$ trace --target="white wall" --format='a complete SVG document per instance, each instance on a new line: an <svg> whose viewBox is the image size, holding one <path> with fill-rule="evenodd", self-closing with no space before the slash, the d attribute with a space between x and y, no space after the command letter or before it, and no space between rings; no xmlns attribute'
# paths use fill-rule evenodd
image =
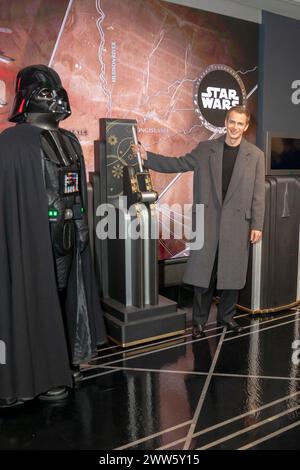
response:
<svg viewBox="0 0 300 470"><path fill-rule="evenodd" d="M196 8L217 13L250 21L261 23L261 8L257 8L239 4L233 1L227 0L164 0L169 2Z"/></svg>
<svg viewBox="0 0 300 470"><path fill-rule="evenodd" d="M242 19L254 22L261 23L262 10L268 11L277 14L300 20L300 0L164 0L174 3L188 6L225 15Z"/></svg>

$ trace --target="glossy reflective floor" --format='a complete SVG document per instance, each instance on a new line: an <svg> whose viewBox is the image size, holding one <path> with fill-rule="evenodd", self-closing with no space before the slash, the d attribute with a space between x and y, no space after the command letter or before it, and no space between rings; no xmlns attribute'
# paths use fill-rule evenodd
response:
<svg viewBox="0 0 300 470"><path fill-rule="evenodd" d="M71 397L60 404L48 404L34 400L17 409L0 411L0 449L144 449L148 450L157 449L300 449L300 309L278 313L274 316L254 320L242 314L236 319L243 327L242 334L236 335L214 324L214 308L212 310L205 338L192 340L190 329L181 337L123 350L111 345L100 350L99 356L83 369L84 376L78 388L71 392Z"/></svg>

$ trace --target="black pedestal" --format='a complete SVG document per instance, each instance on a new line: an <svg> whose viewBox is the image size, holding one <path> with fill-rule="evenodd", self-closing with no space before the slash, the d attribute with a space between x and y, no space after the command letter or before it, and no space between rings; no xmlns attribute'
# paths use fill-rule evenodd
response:
<svg viewBox="0 0 300 470"><path fill-rule="evenodd" d="M148 305L143 308L132 306L127 307L113 299L107 298L103 300L103 305L108 333L108 337L114 342L123 347L126 347L164 338L170 337L184 333L186 326L186 312L177 308L177 303L159 295L159 301L157 305Z"/></svg>

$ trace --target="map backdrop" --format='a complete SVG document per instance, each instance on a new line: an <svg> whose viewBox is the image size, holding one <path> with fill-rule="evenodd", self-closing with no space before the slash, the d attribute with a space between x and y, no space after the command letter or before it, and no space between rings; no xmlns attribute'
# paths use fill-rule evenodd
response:
<svg viewBox="0 0 300 470"><path fill-rule="evenodd" d="M252 114L252 122L247 136L250 141L255 142L258 68L258 24L157 0L33 0L0 0L0 131L9 126L7 118L14 94L14 82L17 71L27 65L38 63L52 66L60 75L70 98L73 115L61 125L77 134L83 147L88 171L93 171L93 142L99 138L99 117L137 119L139 138L148 150L171 156L179 156L191 150L199 141L220 136L204 126L197 112L194 100L195 86L201 75L211 64L222 64L234 70L243 82L247 97L247 104ZM192 175L188 173L173 181L176 175L152 173L154 185L161 195L160 203L192 203ZM160 259L187 256L184 240L165 240L160 242Z"/></svg>

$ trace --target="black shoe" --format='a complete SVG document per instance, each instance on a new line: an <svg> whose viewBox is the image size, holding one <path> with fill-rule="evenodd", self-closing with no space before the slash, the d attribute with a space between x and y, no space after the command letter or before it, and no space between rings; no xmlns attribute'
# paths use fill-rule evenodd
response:
<svg viewBox="0 0 300 470"><path fill-rule="evenodd" d="M195 339L203 338L205 336L204 332L203 325L199 324L198 325L194 325L192 329L192 338Z"/></svg>
<svg viewBox="0 0 300 470"><path fill-rule="evenodd" d="M44 401L57 401L66 399L69 396L68 391L66 387L57 387L55 388L50 390L38 396L38 399Z"/></svg>
<svg viewBox="0 0 300 470"><path fill-rule="evenodd" d="M24 401L20 399L14 398L3 398L5 399L0 399L0 409L4 409L18 407L24 404Z"/></svg>
<svg viewBox="0 0 300 470"><path fill-rule="evenodd" d="M222 325L227 327L227 329L234 332L235 333L239 334L241 333L243 329L235 320L232 320L228 322L223 322Z"/></svg>

